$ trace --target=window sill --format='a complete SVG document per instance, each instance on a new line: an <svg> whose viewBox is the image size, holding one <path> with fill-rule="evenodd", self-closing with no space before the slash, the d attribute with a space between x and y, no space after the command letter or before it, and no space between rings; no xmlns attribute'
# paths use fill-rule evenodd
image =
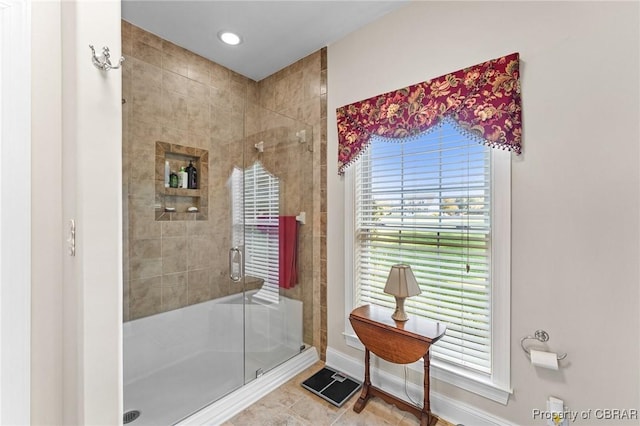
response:
<svg viewBox="0 0 640 426"><path fill-rule="evenodd" d="M431 378L447 383L476 394L496 402L506 405L512 390L502 387L492 382L489 378L464 370L436 359L431 361L430 368ZM354 348L364 351L364 347L355 334L348 333L344 333L347 345ZM419 361L408 366L408 368L415 372L422 373L423 369L423 363Z"/></svg>

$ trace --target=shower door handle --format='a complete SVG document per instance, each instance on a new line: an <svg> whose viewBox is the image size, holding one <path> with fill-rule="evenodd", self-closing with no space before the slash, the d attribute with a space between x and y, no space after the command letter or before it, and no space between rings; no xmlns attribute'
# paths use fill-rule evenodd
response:
<svg viewBox="0 0 640 426"><path fill-rule="evenodd" d="M229 249L229 263L230 279L235 282L241 281L242 276L242 271L243 259L241 250L237 247ZM237 272L234 273L234 268L237 264Z"/></svg>

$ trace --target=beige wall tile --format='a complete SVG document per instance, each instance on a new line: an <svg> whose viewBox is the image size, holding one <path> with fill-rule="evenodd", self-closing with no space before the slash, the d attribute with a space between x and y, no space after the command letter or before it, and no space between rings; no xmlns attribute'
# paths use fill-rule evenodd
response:
<svg viewBox="0 0 640 426"><path fill-rule="evenodd" d="M184 95L188 94L189 79L176 73L164 69L162 76L162 86L163 90L174 92Z"/></svg>
<svg viewBox="0 0 640 426"><path fill-rule="evenodd" d="M187 273L179 273L175 274L162 275L162 311L167 311L180 308L187 305Z"/></svg>
<svg viewBox="0 0 640 426"><path fill-rule="evenodd" d="M152 47L161 51L162 47L162 39L159 37L138 27L134 25L131 25L131 35L133 39L147 44Z"/></svg>
<svg viewBox="0 0 640 426"><path fill-rule="evenodd" d="M136 86L134 85L132 89L133 106L132 115L132 119L137 122L140 122L162 126L162 94L160 86L153 86L149 85L145 86Z"/></svg>
<svg viewBox="0 0 640 426"><path fill-rule="evenodd" d="M303 98L304 94L304 86L303 71L298 71L291 74L287 79L287 94L290 101L298 100Z"/></svg>
<svg viewBox="0 0 640 426"><path fill-rule="evenodd" d="M131 34L133 25L127 21L123 20L121 20L121 36L123 39L126 38L131 38L132 36Z"/></svg>
<svg viewBox="0 0 640 426"><path fill-rule="evenodd" d="M185 95L175 92L164 90L162 93L162 123L163 127L185 130L188 128L187 113L187 98Z"/></svg>
<svg viewBox="0 0 640 426"><path fill-rule="evenodd" d="M167 222L162 224L162 238L175 237L186 237L186 222Z"/></svg>
<svg viewBox="0 0 640 426"><path fill-rule="evenodd" d="M169 53L163 52L162 61L162 65L163 69L180 75L186 77L188 77L187 65L185 61L180 59L180 58Z"/></svg>
<svg viewBox="0 0 640 426"><path fill-rule="evenodd" d="M213 235L213 229L209 221L205 222L199 221L192 221L187 223L187 235L191 237L192 236L201 236L201 237Z"/></svg>
<svg viewBox="0 0 640 426"><path fill-rule="evenodd" d="M162 40L162 49L164 53L171 55L183 62L187 62L191 54L189 51L177 45L166 40Z"/></svg>
<svg viewBox="0 0 640 426"><path fill-rule="evenodd" d="M155 141L159 139L162 133L160 127L149 123L139 122L132 120L130 124L130 135L128 139L131 146L136 148L140 147L148 149L151 155L155 156Z"/></svg>
<svg viewBox="0 0 640 426"><path fill-rule="evenodd" d="M210 283L211 295L212 299L223 297L231 294L231 287L235 288L240 287L241 289L241 284L232 282L228 277L228 271L218 270L218 273L213 273L210 278ZM216 271L215 267L211 270Z"/></svg>
<svg viewBox="0 0 640 426"><path fill-rule="evenodd" d="M148 198L136 197L130 194L129 195L128 199L129 207L129 217L132 222L149 221L154 217L153 208L153 200Z"/></svg>
<svg viewBox="0 0 640 426"><path fill-rule="evenodd" d="M224 89L212 86L210 92L210 105L220 108L226 108L230 101L230 97L231 93L228 89Z"/></svg>
<svg viewBox="0 0 640 426"><path fill-rule="evenodd" d="M188 131L185 129L181 129L169 127L164 127L163 125L160 139L167 142L174 144L184 144L184 141L188 139Z"/></svg>
<svg viewBox="0 0 640 426"><path fill-rule="evenodd" d="M187 64L187 75L189 79L205 84L209 84L211 80L211 76L210 71L211 67L210 62L199 56L194 54L192 54Z"/></svg>
<svg viewBox="0 0 640 426"><path fill-rule="evenodd" d="M291 75L299 72L303 70L305 64L304 63L304 59L301 59L292 64L285 69L288 70L288 75Z"/></svg>
<svg viewBox="0 0 640 426"><path fill-rule="evenodd" d="M126 59L127 63L127 67L131 70L131 83L133 89L143 90L149 86L161 87L162 83L162 75L160 67L152 64L146 63L132 55Z"/></svg>
<svg viewBox="0 0 640 426"><path fill-rule="evenodd" d="M162 238L162 274L168 274L187 271L188 262L187 261L188 256L187 249L187 240L183 237L174 237L170 238Z"/></svg>
<svg viewBox="0 0 640 426"><path fill-rule="evenodd" d="M211 299L210 275L211 271L210 269L204 269L200 270L188 271L188 294L187 298L188 304L200 303Z"/></svg>
<svg viewBox="0 0 640 426"><path fill-rule="evenodd" d="M192 130L187 132L187 137L183 140L189 145L197 148L208 149L210 148L210 136L209 132L203 131L198 131ZM199 174L199 178L203 178L206 176L204 172L200 174L201 170L198 170ZM201 187L200 183L198 187Z"/></svg>
<svg viewBox="0 0 640 426"><path fill-rule="evenodd" d="M161 233L160 222L156 222L150 219L145 219L131 214L130 221L130 234L131 238L140 239L146 239L161 238ZM149 213L154 216L153 210Z"/></svg>
<svg viewBox="0 0 640 426"><path fill-rule="evenodd" d="M187 238L183 237L173 237L169 238L165 236L162 240L162 257L168 257L179 256L184 255L186 258L187 252Z"/></svg>
<svg viewBox="0 0 640 426"><path fill-rule="evenodd" d="M135 280L145 278L149 278L159 276L162 274L162 262L160 258L146 259L142 259L132 258L130 262L130 276L131 280Z"/></svg>
<svg viewBox="0 0 640 426"><path fill-rule="evenodd" d="M162 274L168 274L187 271L187 259L186 255L179 254L174 256L164 256L162 259Z"/></svg>
<svg viewBox="0 0 640 426"><path fill-rule="evenodd" d="M188 87L187 85L189 99L195 102L203 104L208 104L210 97L210 87L206 84L201 83L197 81L192 80L188 80Z"/></svg>
<svg viewBox="0 0 640 426"><path fill-rule="evenodd" d="M131 185L137 182L144 182L148 185L153 183L156 178L154 161L149 161L150 153L150 146L145 149L140 149L138 146L132 153L128 166L128 172L129 184ZM130 187L129 194L132 195L139 196L140 192L137 191L141 188Z"/></svg>
<svg viewBox="0 0 640 426"><path fill-rule="evenodd" d="M226 255L226 251L229 248L216 247L211 239L206 237L199 237L193 236L188 239L187 247L188 257L188 265L190 270L203 269L211 267L214 258Z"/></svg>
<svg viewBox="0 0 640 426"><path fill-rule="evenodd" d="M131 257L138 259L146 259L161 258L161 241L158 237L154 239L150 239L132 240L130 245L131 249Z"/></svg>
<svg viewBox="0 0 640 426"><path fill-rule="evenodd" d="M245 94L240 94L231 92L229 96L229 99L227 107L229 112L230 112L236 121L241 122L243 113L244 113L246 96Z"/></svg>
<svg viewBox="0 0 640 426"><path fill-rule="evenodd" d="M162 52L158 49L151 46L139 40L134 39L132 45L131 55L139 60L150 64L158 67L162 67Z"/></svg>
<svg viewBox="0 0 640 426"><path fill-rule="evenodd" d="M209 107L209 103L201 102L195 99L190 98L187 105L188 111L188 130L194 132L209 132L210 128L209 120L210 116Z"/></svg>
<svg viewBox="0 0 640 426"><path fill-rule="evenodd" d="M129 184L130 198L141 198L148 201L148 203L152 205L154 201L155 197L155 182L150 178L142 180L135 180L132 175L132 178ZM135 169L135 165L133 168ZM144 166L140 166L141 168Z"/></svg>
<svg viewBox="0 0 640 426"><path fill-rule="evenodd" d="M129 316L131 320L155 314L161 312L161 289L162 277L158 277L136 280L131 280Z"/></svg>
<svg viewBox="0 0 640 426"><path fill-rule="evenodd" d="M122 48L122 54L126 59L132 52L132 48L133 40L130 34L130 29L131 25L125 22L127 21L122 21L122 42L121 40Z"/></svg>
<svg viewBox="0 0 640 426"><path fill-rule="evenodd" d="M224 67L220 65L213 63L210 69L210 86L223 90L228 90L230 86L230 79L231 71Z"/></svg>
<svg viewBox="0 0 640 426"><path fill-rule="evenodd" d="M275 89L274 85L260 82L261 83L260 88L260 93L259 100L260 98L260 103L263 107L271 110L275 109L276 102L275 99Z"/></svg>
<svg viewBox="0 0 640 426"><path fill-rule="evenodd" d="M302 90L301 94L304 100L314 99L320 96L321 92L321 77L320 73L319 68L308 68L303 71L303 75Z"/></svg>

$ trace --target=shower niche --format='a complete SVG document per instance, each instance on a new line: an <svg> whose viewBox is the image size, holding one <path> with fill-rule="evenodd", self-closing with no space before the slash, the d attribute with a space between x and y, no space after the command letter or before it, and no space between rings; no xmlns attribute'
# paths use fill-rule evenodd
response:
<svg viewBox="0 0 640 426"><path fill-rule="evenodd" d="M158 141L156 145L155 166L155 221L208 220L208 168L209 164L208 151L204 149ZM197 171L197 188L173 188L165 185L165 165L167 161L171 172L178 173L182 167L187 167L191 162Z"/></svg>

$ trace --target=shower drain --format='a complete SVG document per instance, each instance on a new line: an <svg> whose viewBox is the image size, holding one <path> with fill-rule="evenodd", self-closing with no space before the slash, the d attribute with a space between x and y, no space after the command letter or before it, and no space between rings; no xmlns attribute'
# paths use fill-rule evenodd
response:
<svg viewBox="0 0 640 426"><path fill-rule="evenodd" d="M123 419L123 424L127 424L132 422L136 420L140 415L140 411L136 410L132 410L125 413L124 412Z"/></svg>

